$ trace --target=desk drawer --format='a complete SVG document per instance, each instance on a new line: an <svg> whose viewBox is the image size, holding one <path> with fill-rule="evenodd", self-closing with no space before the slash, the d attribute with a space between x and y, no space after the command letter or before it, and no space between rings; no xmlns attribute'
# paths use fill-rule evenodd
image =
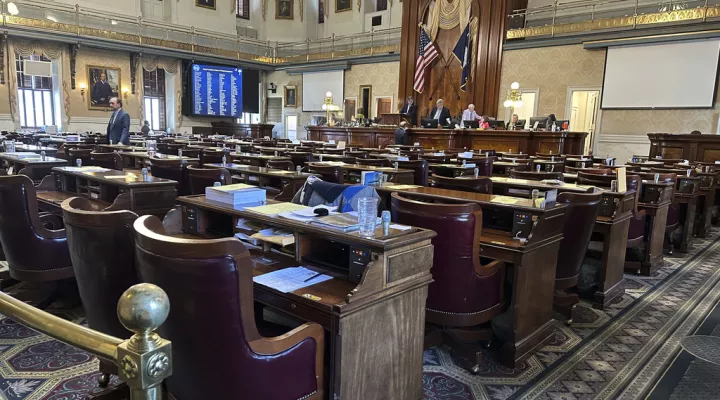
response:
<svg viewBox="0 0 720 400"><path fill-rule="evenodd" d="M258 285L254 285L254 300L285 312L306 321L315 322L321 325L329 331L333 315L330 311L326 312L321 311L300 303L292 301L289 299L268 291Z"/></svg>

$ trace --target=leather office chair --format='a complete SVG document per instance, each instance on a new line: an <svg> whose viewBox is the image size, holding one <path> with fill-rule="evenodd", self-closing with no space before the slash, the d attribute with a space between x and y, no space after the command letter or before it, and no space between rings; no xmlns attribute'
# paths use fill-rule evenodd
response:
<svg viewBox="0 0 720 400"><path fill-rule="evenodd" d="M205 164L216 163L222 163L223 156L227 157L226 158L227 162L231 162L229 151L222 150L208 149L203 149L199 155L199 164L202 168Z"/></svg>
<svg viewBox="0 0 720 400"><path fill-rule="evenodd" d="M392 162L388 159L367 158L365 159L357 159L356 162L361 165L365 165L381 167L391 167L393 166Z"/></svg>
<svg viewBox="0 0 720 400"><path fill-rule="evenodd" d="M493 163L496 157L484 157L462 158L456 158L456 164L461 165L464 160L466 163L475 164L475 168L479 168L479 176L488 176L488 177L492 175Z"/></svg>
<svg viewBox="0 0 720 400"><path fill-rule="evenodd" d="M267 168L284 170L289 171L295 171L295 167L293 163L291 161L283 160L269 160L266 164Z"/></svg>
<svg viewBox="0 0 720 400"><path fill-rule="evenodd" d="M344 183L344 178L342 169L338 166L328 166L322 165L312 164L308 166L308 172L317 174L321 175L321 179L326 182L335 183L341 184Z"/></svg>
<svg viewBox="0 0 720 400"><path fill-rule="evenodd" d="M428 186L429 164L427 160L413 160L411 161L398 161L398 167L401 169L412 169L414 172L414 184L421 186Z"/></svg>
<svg viewBox="0 0 720 400"><path fill-rule="evenodd" d="M169 149L169 143L165 142L159 142L156 144L156 148L159 153L164 154L172 154Z"/></svg>
<svg viewBox="0 0 720 400"><path fill-rule="evenodd" d="M601 192L592 193L575 193L563 192L558 195L557 202L567 204L565 221L562 241L560 245L556 267L555 288L553 303L554 310L564 316L568 324L572 323L572 313L580 299L577 291L580 269L586 254L599 208Z"/></svg>
<svg viewBox="0 0 720 400"><path fill-rule="evenodd" d="M121 171L123 170L123 162L122 158L119 154L114 152L104 153L97 152L93 152L89 154L91 159L89 165L97 166L109 169ZM84 161L82 165L85 165Z"/></svg>
<svg viewBox="0 0 720 400"><path fill-rule="evenodd" d="M71 148L66 149L68 160L70 166L77 166L77 160L80 159L82 163L82 166L87 166L92 165L91 158L91 154L93 150L89 149Z"/></svg>
<svg viewBox="0 0 720 400"><path fill-rule="evenodd" d="M510 172L510 176L511 178L531 180L539 181L549 179L564 181L564 177L563 173L559 172L548 172L540 171L542 172L530 171L519 171L515 170Z"/></svg>
<svg viewBox="0 0 720 400"><path fill-rule="evenodd" d="M455 344L455 348L466 354L473 364L471 370L476 373L482 358L482 350L469 344L484 340L491 340L493 333L489 325L482 329L491 319L504 311L504 262L494 261L482 266L480 255L480 237L482 229L482 211L477 204L444 204L430 203L414 200L409 196L404 197L396 193L391 193L392 220L397 223L408 224L433 230L438 235L431 240L434 247L433 266L431 270L433 281L429 286L426 308L426 321L437 326L440 330L430 331L426 337L426 345L432 345L449 338Z"/></svg>
<svg viewBox="0 0 720 400"><path fill-rule="evenodd" d="M178 182L177 190L179 196L182 196L191 194L190 192L187 174L187 166L190 164L178 159L167 159L149 158L151 172L154 177L173 180Z"/></svg>
<svg viewBox="0 0 720 400"><path fill-rule="evenodd" d="M30 178L24 175L0 176L0 244L8 262L10 277L19 281L36 282L57 281L74 277L65 231L58 217L48 213L38 213L38 207L35 188Z"/></svg>
<svg viewBox="0 0 720 400"><path fill-rule="evenodd" d="M307 163L314 161L313 155L311 152L299 151L294 151L286 153L291 159L292 163L296 166L300 166L304 168L306 167Z"/></svg>
<svg viewBox="0 0 720 400"><path fill-rule="evenodd" d="M567 157L562 155L557 154L545 153L536 153L536 158L541 159L545 159L549 160L554 158L557 161L564 161Z"/></svg>
<svg viewBox="0 0 720 400"><path fill-rule="evenodd" d="M178 155L178 151L179 149L183 149L183 153L185 153L184 146L186 145L182 144L168 143L165 152L161 151L159 151L160 153L172 155ZM184 156L187 154L183 154Z"/></svg>
<svg viewBox="0 0 720 400"><path fill-rule="evenodd" d="M472 177L461 177L457 178L445 177L434 174L432 176L432 187L453 190L465 191L489 194L493 194L492 187L492 180L488 177L480 177L476 178Z"/></svg>
<svg viewBox="0 0 720 400"><path fill-rule="evenodd" d="M79 197L74 197L64 201L61 205L71 260L88 326L92 329L123 339L129 338L133 334L123 327L113 310L117 307L117 301L126 289L139 282L134 265L134 242L132 225L138 215L128 210L104 212L92 210L87 199ZM118 373L114 360L101 360L99 369L102 375L99 381L102 388L108 385L110 376Z"/></svg>
<svg viewBox="0 0 720 400"><path fill-rule="evenodd" d="M170 300L179 306L171 307L167 321L157 330L159 334L173 343L173 375L165 381L168 391L178 400L247 398L255 399L323 399L324 330L316 323L305 324L281 336L270 338L261 337L255 324L253 294L252 264L250 252L237 238L227 238L210 240L182 239L166 236L161 221L155 216L142 216L134 222L136 244L135 251L136 267L143 282L151 283L163 288Z"/></svg>
<svg viewBox="0 0 720 400"><path fill-rule="evenodd" d="M214 182L219 182L223 185L227 185L231 184L231 174L227 169L210 167L204 168L191 165L186 167L187 173L188 188L190 194L205 194L205 188L214 186Z"/></svg>

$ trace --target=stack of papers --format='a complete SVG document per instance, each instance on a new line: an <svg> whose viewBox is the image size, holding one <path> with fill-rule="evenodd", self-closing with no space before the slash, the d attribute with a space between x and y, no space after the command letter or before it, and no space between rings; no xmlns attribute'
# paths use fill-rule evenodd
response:
<svg viewBox="0 0 720 400"><path fill-rule="evenodd" d="M286 212L290 212L305 209L309 207L302 205L291 203L283 202L273 204L254 207L249 207L245 209L248 211L252 211L263 215L270 216L278 215L278 214Z"/></svg>
<svg viewBox="0 0 720 400"><path fill-rule="evenodd" d="M277 290L283 293L287 293L322 282L332 279L332 277L327 275L317 273L304 267L291 267L282 269L265 274L257 276L253 278L254 282Z"/></svg>
<svg viewBox="0 0 720 400"><path fill-rule="evenodd" d="M269 228L260 231L260 232L253 234L250 238L285 246L292 244L295 242L293 233L288 231L283 230L278 228Z"/></svg>
<svg viewBox="0 0 720 400"><path fill-rule="evenodd" d="M308 207L303 209L292 211L283 212L278 214L278 216L284 218L302 222L309 222L316 219L321 218L314 212L316 208L317 209L322 208L328 210L328 215L333 215L337 214L337 206L332 206L321 205L314 207Z"/></svg>
<svg viewBox="0 0 720 400"><path fill-rule="evenodd" d="M222 186L206 187L205 193L207 200L215 201L227 204L237 205L242 204L266 204L266 191L258 187L240 183L242 184L235 184Z"/></svg>

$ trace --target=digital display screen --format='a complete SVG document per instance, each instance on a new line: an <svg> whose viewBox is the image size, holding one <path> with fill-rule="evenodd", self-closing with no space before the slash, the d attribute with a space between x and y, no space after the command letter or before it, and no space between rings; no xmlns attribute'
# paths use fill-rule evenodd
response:
<svg viewBox="0 0 720 400"><path fill-rule="evenodd" d="M191 64L191 89L193 94L192 99L192 113L196 115L224 117L241 117L243 112L242 103L242 82L243 76L241 68L196 64Z"/></svg>

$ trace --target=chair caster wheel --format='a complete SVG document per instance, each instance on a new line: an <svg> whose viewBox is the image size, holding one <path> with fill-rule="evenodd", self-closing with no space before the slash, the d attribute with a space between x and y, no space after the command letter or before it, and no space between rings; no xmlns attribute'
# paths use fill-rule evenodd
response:
<svg viewBox="0 0 720 400"><path fill-rule="evenodd" d="M471 370L471 373L474 375L478 375L480 371L480 369L479 365L474 365Z"/></svg>

